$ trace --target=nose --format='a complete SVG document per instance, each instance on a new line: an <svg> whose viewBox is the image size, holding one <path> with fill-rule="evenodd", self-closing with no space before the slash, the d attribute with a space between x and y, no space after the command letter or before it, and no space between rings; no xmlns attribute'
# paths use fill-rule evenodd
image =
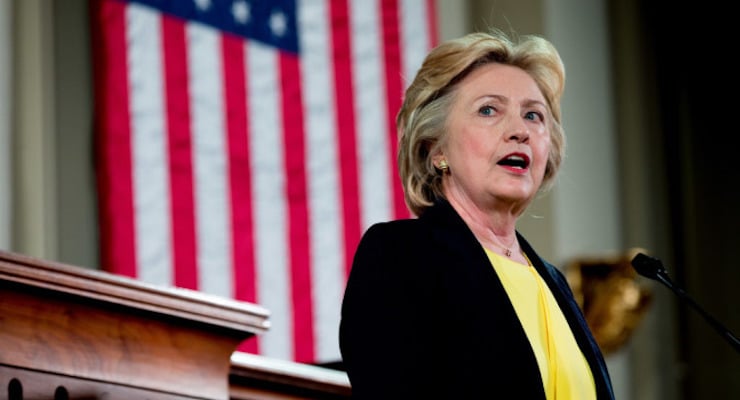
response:
<svg viewBox="0 0 740 400"><path fill-rule="evenodd" d="M506 134L506 140L511 141L515 141L518 143L526 143L528 140L530 135L529 128L526 124L521 118L514 117L510 119L509 129Z"/></svg>

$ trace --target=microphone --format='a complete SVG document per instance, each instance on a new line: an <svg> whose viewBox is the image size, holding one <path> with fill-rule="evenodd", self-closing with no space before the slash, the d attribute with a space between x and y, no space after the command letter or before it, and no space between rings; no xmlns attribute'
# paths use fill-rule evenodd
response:
<svg viewBox="0 0 740 400"><path fill-rule="evenodd" d="M673 284L660 260L646 255L642 253L638 253L633 259L631 263L635 270L642 276L661 282L677 294L682 299L686 301L703 316L708 323L723 337L733 346L736 351L740 353L740 340L736 337L725 327L705 311L684 291Z"/></svg>

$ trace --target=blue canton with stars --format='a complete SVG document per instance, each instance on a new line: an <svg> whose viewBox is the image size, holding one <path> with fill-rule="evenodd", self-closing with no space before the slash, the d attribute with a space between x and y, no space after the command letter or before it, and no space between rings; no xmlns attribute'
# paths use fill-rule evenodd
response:
<svg viewBox="0 0 740 400"><path fill-rule="evenodd" d="M142 4L153 8L165 13L185 20L198 22L212 27L275 47L288 52L299 53L296 16L296 0L148 0L128 0L129 2Z"/></svg>

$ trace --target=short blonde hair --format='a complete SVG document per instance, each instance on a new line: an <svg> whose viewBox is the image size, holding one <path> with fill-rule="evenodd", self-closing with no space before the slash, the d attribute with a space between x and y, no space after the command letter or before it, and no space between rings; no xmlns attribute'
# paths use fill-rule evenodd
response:
<svg viewBox="0 0 740 400"><path fill-rule="evenodd" d="M407 205L415 215L420 215L439 198L444 198L442 190L442 177L432 164L431 156L437 153L446 139L446 119L453 102L457 84L478 67L491 63L501 63L521 68L533 78L545 98L551 116L549 129L551 138L551 148L541 189L545 190L551 186L563 160L565 151L565 138L561 123L560 100L564 89L565 73L562 61L555 47L543 38L531 35L523 36L515 42L501 31L494 30L487 33L472 33L457 39L448 41L438 46L429 53L405 94L403 103L396 120L397 130L401 136L398 154L398 163Z"/></svg>

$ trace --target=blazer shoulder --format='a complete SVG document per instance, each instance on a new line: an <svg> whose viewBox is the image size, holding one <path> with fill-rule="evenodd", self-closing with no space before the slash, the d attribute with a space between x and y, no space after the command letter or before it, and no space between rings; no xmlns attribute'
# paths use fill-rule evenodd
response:
<svg viewBox="0 0 740 400"><path fill-rule="evenodd" d="M397 245L402 245L408 248L415 242L421 239L425 230L422 222L414 219L406 219L404 220L398 220L376 223L370 226L364 233L361 240L360 245L361 246L373 243L378 243L393 249Z"/></svg>
<svg viewBox="0 0 740 400"><path fill-rule="evenodd" d="M381 271L393 272L399 275L410 273L429 246L428 234L420 221L408 219L377 223L368 228L362 237L355 253L352 270L361 270L370 268L377 273Z"/></svg>

